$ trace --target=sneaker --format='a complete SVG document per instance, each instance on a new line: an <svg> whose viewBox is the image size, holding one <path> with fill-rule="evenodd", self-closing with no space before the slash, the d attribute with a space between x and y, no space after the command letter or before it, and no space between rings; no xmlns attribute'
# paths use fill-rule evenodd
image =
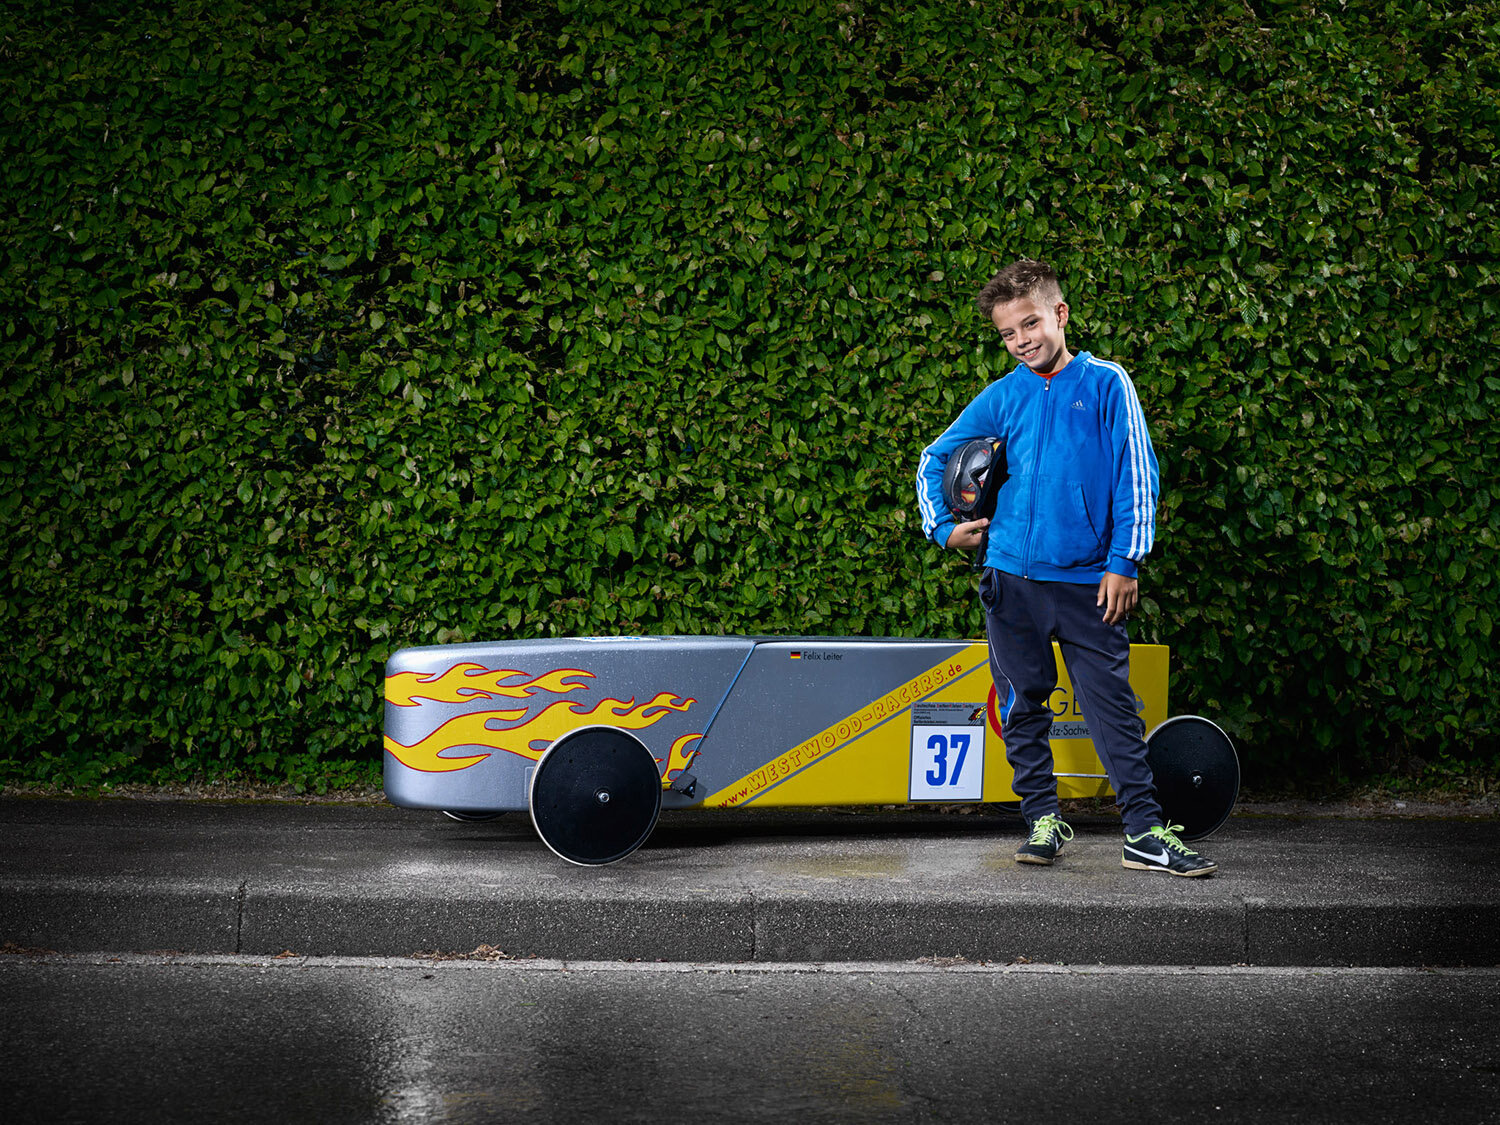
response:
<svg viewBox="0 0 1500 1125"><path fill-rule="evenodd" d="M1014 857L1017 862L1044 865L1051 865L1065 843L1073 838L1073 830L1056 814L1045 814L1032 823L1029 838L1018 849Z"/></svg>
<svg viewBox="0 0 1500 1125"><path fill-rule="evenodd" d="M1168 872L1176 876L1193 877L1210 875L1217 871L1216 864L1186 846L1175 834L1183 830L1181 826L1156 826L1136 836L1126 835L1122 856L1122 866L1128 869Z"/></svg>

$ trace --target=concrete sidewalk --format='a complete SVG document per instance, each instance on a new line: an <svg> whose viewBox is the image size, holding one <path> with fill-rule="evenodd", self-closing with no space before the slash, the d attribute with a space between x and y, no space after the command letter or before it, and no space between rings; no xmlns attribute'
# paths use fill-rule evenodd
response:
<svg viewBox="0 0 1500 1125"><path fill-rule="evenodd" d="M927 809L667 811L644 848L612 867L578 868L558 859L541 844L524 814L476 825L394 807L124 799L64 800L0 799L0 947L70 952L157 951L399 956L420 952L465 953L486 945L513 955L569 959L708 961L895 961L928 958L1092 964L1259 965L1500 965L1500 824L1492 817L1407 819L1239 812L1202 848L1222 869L1211 879L1182 879L1121 869L1119 819L1101 813L1071 817L1077 833L1054 868L1016 865L1010 858L1022 832L1018 817L989 809L970 815Z"/></svg>

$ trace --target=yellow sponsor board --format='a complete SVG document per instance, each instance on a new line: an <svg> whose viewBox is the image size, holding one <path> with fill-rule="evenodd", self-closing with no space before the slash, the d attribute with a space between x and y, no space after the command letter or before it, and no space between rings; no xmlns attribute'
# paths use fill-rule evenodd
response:
<svg viewBox="0 0 1500 1125"><path fill-rule="evenodd" d="M902 804L915 799L935 800L939 790L926 791L919 799L914 789L923 775L916 756L929 752L926 739L914 736L914 705L947 705L949 713L982 713L983 746L963 747L968 759L954 757L937 763L942 773L967 762L966 768L982 770L982 801L1016 801L998 722L1005 700L993 692L986 645L977 642L778 756L706 798L705 807L761 806ZM1112 791L1086 729L1087 723L1059 654L1059 683L1050 700L1054 715L1052 745L1060 797L1105 796ZM1131 681L1147 731L1167 718L1168 649L1164 646L1134 645L1131 650Z"/></svg>

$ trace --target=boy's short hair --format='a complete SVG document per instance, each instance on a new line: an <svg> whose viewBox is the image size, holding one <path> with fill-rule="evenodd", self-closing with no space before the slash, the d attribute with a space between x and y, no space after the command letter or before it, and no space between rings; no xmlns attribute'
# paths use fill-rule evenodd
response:
<svg viewBox="0 0 1500 1125"><path fill-rule="evenodd" d="M978 308L987 320L991 317L995 305L1026 298L1041 304L1055 304L1062 301L1062 294L1055 269L1045 261L1022 259L1003 268L982 288L977 297Z"/></svg>

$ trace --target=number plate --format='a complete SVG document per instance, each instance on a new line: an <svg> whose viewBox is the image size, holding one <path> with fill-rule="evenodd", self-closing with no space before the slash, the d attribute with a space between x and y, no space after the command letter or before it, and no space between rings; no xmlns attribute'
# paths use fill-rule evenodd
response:
<svg viewBox="0 0 1500 1125"><path fill-rule="evenodd" d="M909 801L977 801L982 799L985 731L985 703L926 703L913 704Z"/></svg>

